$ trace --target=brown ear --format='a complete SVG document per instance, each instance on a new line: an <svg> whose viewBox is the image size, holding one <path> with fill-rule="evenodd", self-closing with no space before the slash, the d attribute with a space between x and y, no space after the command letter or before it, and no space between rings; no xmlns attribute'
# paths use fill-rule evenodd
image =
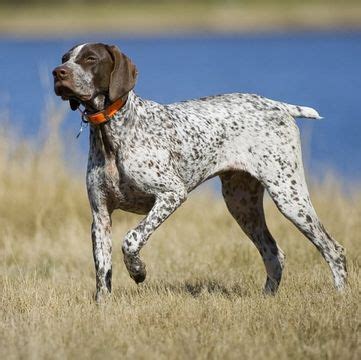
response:
<svg viewBox="0 0 361 360"><path fill-rule="evenodd" d="M107 46L107 49L113 58L114 64L112 72L110 76L109 91L109 99L113 102L118 99L125 95L134 88L136 80L137 75L137 71L136 67L128 57L122 53L120 51L116 46Z"/></svg>
<svg viewBox="0 0 361 360"><path fill-rule="evenodd" d="M73 111L77 110L80 104L77 100L73 99L69 99L69 104L72 111L73 109Z"/></svg>

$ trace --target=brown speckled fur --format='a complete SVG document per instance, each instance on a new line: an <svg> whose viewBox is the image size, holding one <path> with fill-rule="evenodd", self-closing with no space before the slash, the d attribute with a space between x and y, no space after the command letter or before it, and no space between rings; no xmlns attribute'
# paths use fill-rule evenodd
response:
<svg viewBox="0 0 361 360"><path fill-rule="evenodd" d="M163 105L140 98L131 90L135 85L136 69L129 59L116 48L101 44L84 44L73 48L63 57L63 64L54 70L55 92L69 102L74 110L82 103L89 113L104 109L116 96L126 98L126 105L108 122L98 126L90 125L90 144L87 174L87 187L93 216L92 235L97 287L96 297L98 301L111 291L111 215L115 208L146 215L139 225L126 234L122 247L125 263L130 275L137 283L144 281L146 275L145 266L140 257L140 251L152 234L187 198L187 194L204 181L217 175L221 178L223 195L229 211L260 252L267 272L265 292L275 293L279 285L284 265L284 255L267 228L263 210L263 194L266 189L280 210L317 248L331 268L336 288L343 289L347 276L344 249L324 230L311 203L304 175L301 154L299 131L294 117L319 118L317 112L311 108L296 106L275 101L255 95L237 93L214 96L167 105Z"/></svg>

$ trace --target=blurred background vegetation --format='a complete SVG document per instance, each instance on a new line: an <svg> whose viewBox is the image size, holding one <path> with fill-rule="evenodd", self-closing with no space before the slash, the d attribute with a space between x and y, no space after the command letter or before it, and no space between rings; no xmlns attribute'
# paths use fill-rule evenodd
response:
<svg viewBox="0 0 361 360"><path fill-rule="evenodd" d="M85 33L116 32L148 34L160 33L225 32L281 30L290 29L300 30L339 29L353 29L361 27L361 0L306 0L302 1L292 0L187 0L124 0L120 1L112 0L72 0L57 1L33 0L1 0L0 5L0 34L31 35L43 36L85 34Z"/></svg>

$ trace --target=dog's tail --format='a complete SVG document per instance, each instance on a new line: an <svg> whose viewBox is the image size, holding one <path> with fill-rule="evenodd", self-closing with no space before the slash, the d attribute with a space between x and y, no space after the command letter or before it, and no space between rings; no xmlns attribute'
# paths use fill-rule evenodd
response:
<svg viewBox="0 0 361 360"><path fill-rule="evenodd" d="M283 103L281 104L285 107L284 108L292 117L297 118L319 119L323 119L322 118L316 110L312 108L304 106L300 106Z"/></svg>

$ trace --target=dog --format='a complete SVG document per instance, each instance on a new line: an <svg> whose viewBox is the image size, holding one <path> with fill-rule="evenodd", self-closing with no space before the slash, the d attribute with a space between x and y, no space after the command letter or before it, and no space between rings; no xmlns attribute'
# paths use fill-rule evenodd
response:
<svg viewBox="0 0 361 360"><path fill-rule="evenodd" d="M311 202L305 179L302 161L299 130L294 118L320 118L316 110L308 107L292 105L271 100L257 95L237 93L213 96L171 104L163 105L138 97L133 90L137 76L137 69L131 60L115 46L98 43L89 43L73 47L62 58L62 64L53 70L55 93L70 104L72 110L83 108L82 119L90 124L90 145L86 180L93 221L91 230L96 277L96 291L95 298L98 302L111 293L112 267L111 214L116 209L146 215L139 225L126 234L122 247L126 267L132 279L138 284L146 279L145 265L140 257L140 251L155 230L184 202L191 191L206 180L216 176L220 177L222 184L222 193L229 211L242 229L255 245L263 259L267 274L264 292L275 295L281 280L285 256L267 228L263 207L263 197L265 188L278 208L316 247L330 267L336 288L341 290L345 287L347 276L345 249L329 235L320 221Z"/></svg>

